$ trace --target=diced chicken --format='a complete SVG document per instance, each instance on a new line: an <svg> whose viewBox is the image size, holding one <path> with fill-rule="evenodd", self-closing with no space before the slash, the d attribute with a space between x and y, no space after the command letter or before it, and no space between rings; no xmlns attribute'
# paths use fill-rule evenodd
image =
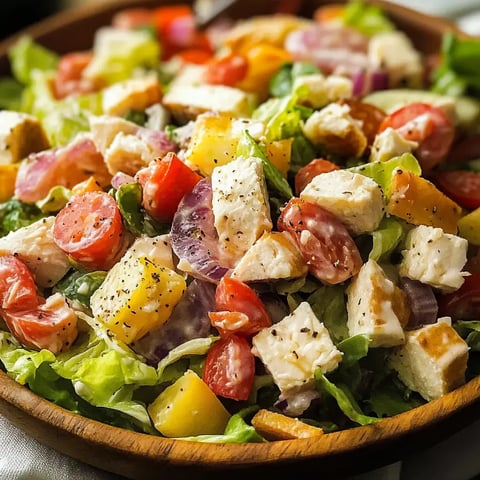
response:
<svg viewBox="0 0 480 480"><path fill-rule="evenodd" d="M353 235L375 231L384 215L384 197L381 188L374 180L361 174L339 169L315 176L301 192L300 197L306 201L317 204L337 216L346 226Z"/></svg>
<svg viewBox="0 0 480 480"><path fill-rule="evenodd" d="M196 118L199 114L210 111L227 114L233 117L249 117L253 109L255 102L254 96L239 89L221 85L173 85L165 95L163 99L163 104L181 124Z"/></svg>
<svg viewBox="0 0 480 480"><path fill-rule="evenodd" d="M406 332L406 344L394 350L389 360L389 366L398 373L399 378L408 388L419 393L425 400L429 401L438 398L464 384L468 357L469 346L448 323L439 321L416 330Z"/></svg>
<svg viewBox="0 0 480 480"><path fill-rule="evenodd" d="M265 232L248 250L238 263L232 273L232 277L236 278L244 282L259 281L272 281L280 279L287 279L305 276L308 270L308 268L298 248L292 241L289 235L285 232Z"/></svg>
<svg viewBox="0 0 480 480"><path fill-rule="evenodd" d="M400 275L425 283L446 293L457 290L464 283L464 276L469 274L462 271L467 259L468 240L455 235L444 233L442 229L428 226L420 225L409 230L405 242L405 248L402 252L403 258L400 264L399 271Z"/></svg>
<svg viewBox="0 0 480 480"><path fill-rule="evenodd" d="M367 146L367 140L359 122L351 117L349 113L351 108L347 105L341 105L337 103L332 103L319 111L315 111L307 120L304 125L303 130L306 137L316 145L321 146L334 153L341 155L358 157L362 155Z"/></svg>
<svg viewBox="0 0 480 480"><path fill-rule="evenodd" d="M347 309L348 319L347 324L350 335L365 334L370 338L370 347L390 347L403 344L405 339L403 328L408 322L410 312L404 292L394 284L386 275L380 266L374 260L370 259L362 267L359 272L352 280L347 289Z"/></svg>
<svg viewBox="0 0 480 480"><path fill-rule="evenodd" d="M14 111L2 110L0 113L0 165L16 163L25 158L31 153L35 153L44 150L48 149L50 145L44 130L38 119L31 115Z"/></svg>
<svg viewBox="0 0 480 480"><path fill-rule="evenodd" d="M125 254L125 256L130 255L136 258L145 257L156 265L174 270L173 255L169 235L166 234L153 237L143 236L136 237L132 245L128 249Z"/></svg>
<svg viewBox="0 0 480 480"><path fill-rule="evenodd" d="M220 248L226 253L225 257L230 259L233 267L265 231L271 231L272 227L268 197L262 161L255 157L240 157L225 165L214 169L212 175L212 205L215 227L218 234Z"/></svg>
<svg viewBox="0 0 480 480"><path fill-rule="evenodd" d="M36 283L41 287L53 287L67 272L72 267L67 256L56 244L53 238L53 228L55 217L51 216L37 221L30 225L11 232L0 239L0 255L9 254L16 254L28 267L34 276Z"/></svg>
<svg viewBox="0 0 480 480"><path fill-rule="evenodd" d="M307 302L302 302L292 313L276 324L262 330L252 338L253 348L253 353L260 358L270 373L282 393L296 391L302 391L312 389L314 384L314 372L319 367L323 373L328 373L336 369L342 358L342 354L333 343L326 327L320 322Z"/></svg>
<svg viewBox="0 0 480 480"><path fill-rule="evenodd" d="M160 84L156 76L146 76L148 77L130 79L125 81L114 84L103 91L102 106L104 113L111 115L121 116L132 110L143 111L148 107L161 101L162 93Z"/></svg>
<svg viewBox="0 0 480 480"><path fill-rule="evenodd" d="M99 152L105 155L108 148L111 144L118 133L122 133L126 135L134 134L137 131L138 127L135 123L128 121L120 117L109 115L90 116L90 118L90 129L93 140Z"/></svg>

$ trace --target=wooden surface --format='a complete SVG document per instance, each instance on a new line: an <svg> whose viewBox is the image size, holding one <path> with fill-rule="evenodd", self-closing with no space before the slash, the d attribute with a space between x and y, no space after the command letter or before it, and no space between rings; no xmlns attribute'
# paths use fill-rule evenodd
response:
<svg viewBox="0 0 480 480"><path fill-rule="evenodd" d="M65 454L99 468L134 479L155 478L172 480L229 478L245 478L245 474L310 474L314 471L321 478L340 478L389 464L411 453L439 442L468 424L480 414L480 377L457 390L427 405L375 424L310 439L292 440L262 444L212 444L178 441L131 432L102 424L79 416L54 405L38 396L0 372L0 413L37 440ZM93 34L101 25L108 24L113 13L126 7L159 5L158 1L119 0L111 3L92 4L59 14L26 31L46 46L61 53L90 47ZM428 17L395 4L375 1L390 13L392 19L414 39L417 47L428 53L438 50L443 32L454 27L445 20ZM7 49L15 41L15 37L0 43L0 74L8 73ZM317 5L326 2L306 1L304 14L309 15Z"/></svg>

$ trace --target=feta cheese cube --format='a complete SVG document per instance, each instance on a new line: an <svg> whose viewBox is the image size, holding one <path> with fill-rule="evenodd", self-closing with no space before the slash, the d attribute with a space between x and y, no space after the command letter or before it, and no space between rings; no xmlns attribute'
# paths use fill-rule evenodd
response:
<svg viewBox="0 0 480 480"><path fill-rule="evenodd" d="M382 132L376 135L372 146L369 160L370 162L381 161L386 161L403 154L413 152L418 146L419 143L407 140L394 129L389 127Z"/></svg>
<svg viewBox="0 0 480 480"><path fill-rule="evenodd" d="M223 166L217 167L213 170L211 179L212 183L212 205L214 216L214 223L218 234L220 248L231 261L233 267L265 231L271 231L272 227L268 197L262 162L258 157L241 157Z"/></svg>
<svg viewBox="0 0 480 480"><path fill-rule="evenodd" d="M0 112L0 165L16 163L25 158L30 154L45 150L49 148L49 142L41 124L34 116L28 114L12 111L4 110Z"/></svg>
<svg viewBox="0 0 480 480"><path fill-rule="evenodd" d="M300 277L306 275L308 268L298 248L292 241L286 232L265 232L245 254L238 263L232 273L232 277L236 278L244 282L257 281L267 281Z"/></svg>
<svg viewBox="0 0 480 480"><path fill-rule="evenodd" d="M422 59L420 53L416 50L408 36L404 33L399 31L393 31L389 32L382 32L375 35L369 40L368 57L371 63L387 71L389 78L389 84L390 88L399 87L421 88L423 84L423 72Z"/></svg>
<svg viewBox="0 0 480 480"><path fill-rule="evenodd" d="M303 127L303 131L306 137L316 145L322 145L328 150L340 155L351 156L361 156L367 147L367 139L361 128L361 124L350 116L350 107L347 105L341 105L337 103L332 103L319 111L316 111L308 118Z"/></svg>
<svg viewBox="0 0 480 480"><path fill-rule="evenodd" d="M409 230L405 242L405 248L402 252L403 258L399 267L400 275L425 283L446 293L457 290L464 283L464 276L469 274L461 271L467 260L468 240L455 235L446 233L440 228L421 225Z"/></svg>
<svg viewBox="0 0 480 480"><path fill-rule="evenodd" d="M389 359L389 366L398 373L398 377L408 388L419 393L425 400L429 401L440 397L465 383L465 375L467 364L469 346L447 322L438 322L418 329L406 332L406 341L404 345L395 350Z"/></svg>
<svg viewBox="0 0 480 480"><path fill-rule="evenodd" d="M299 195L304 200L321 206L339 218L346 226L353 235L359 235L363 233L375 231L384 215L384 197L380 185L370 178L363 175L346 170L335 170L315 176Z"/></svg>
<svg viewBox="0 0 480 480"><path fill-rule="evenodd" d="M342 352L338 350L334 344L326 327L320 322L307 302L302 302L292 313L276 324L262 330L252 338L254 355L260 358L270 373L281 392L305 390L312 388L314 381L314 373L317 368L321 369L323 373L328 373L336 369L342 358Z"/></svg>
<svg viewBox="0 0 480 480"><path fill-rule="evenodd" d="M408 321L410 311L407 304L406 296L386 275L381 267L374 260L370 259L362 267L357 275L352 280L347 289L347 324L350 335L364 334L369 336L371 347L389 347L404 344L404 334L403 327Z"/></svg>
<svg viewBox="0 0 480 480"><path fill-rule="evenodd" d="M334 75L325 76L321 74L313 74L309 75L302 75L295 78L293 85L293 91L298 92L299 96L299 103L315 109L319 109L333 102L346 99L352 97L353 88L353 84L351 79L344 76Z"/></svg>

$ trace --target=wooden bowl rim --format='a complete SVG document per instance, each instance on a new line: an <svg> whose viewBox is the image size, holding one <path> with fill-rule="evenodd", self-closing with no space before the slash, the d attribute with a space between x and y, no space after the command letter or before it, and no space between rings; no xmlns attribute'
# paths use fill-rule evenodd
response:
<svg viewBox="0 0 480 480"><path fill-rule="evenodd" d="M219 444L196 442L154 436L130 431L105 424L83 417L56 405L34 393L11 378L0 370L0 410L7 404L33 419L74 435L90 444L125 454L134 453L136 457L168 462L173 465L224 466L241 466L316 459L346 454L386 442L398 441L470 410L480 399L480 377L476 377L454 391L417 408L373 424L327 434L319 437L263 443ZM60 24L77 22L102 13L116 11L129 7L148 4L145 0L118 0L114 2L90 5L81 5L54 15L0 42L0 57L5 56L8 49L21 35L29 35L33 38L40 38ZM427 24L439 34L450 30L461 36L467 36L448 20L418 12L401 5L382 0L371 0L367 2L381 6L393 16L415 21L416 25ZM156 2L152 0L151 5L157 5L170 2Z"/></svg>

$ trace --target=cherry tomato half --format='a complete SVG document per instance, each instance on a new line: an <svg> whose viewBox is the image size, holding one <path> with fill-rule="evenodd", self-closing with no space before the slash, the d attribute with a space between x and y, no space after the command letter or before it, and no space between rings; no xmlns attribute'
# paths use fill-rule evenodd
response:
<svg viewBox="0 0 480 480"><path fill-rule="evenodd" d="M214 58L206 64L206 70L204 74L204 79L207 84L220 85L233 86L243 79L246 75L248 70L248 62L244 56L236 54L233 54L219 58Z"/></svg>
<svg viewBox="0 0 480 480"><path fill-rule="evenodd" d="M454 292L438 296L438 312L439 316L450 316L454 320L478 320L480 317L480 272L476 272L466 277L464 282L460 288Z"/></svg>
<svg viewBox="0 0 480 480"><path fill-rule="evenodd" d="M13 255L4 255L0 257L0 308L4 310L11 310L15 311L33 308L39 304L39 299L33 275L25 264L25 263Z"/></svg>
<svg viewBox="0 0 480 480"><path fill-rule="evenodd" d="M192 170L173 153L171 152L161 159L158 159L152 162L146 167L137 172L135 179L142 185L143 191L143 207L156 219L160 221L171 221L184 195L191 192L195 186L202 177Z"/></svg>
<svg viewBox="0 0 480 480"><path fill-rule="evenodd" d="M480 207L480 173L466 170L452 170L446 171L438 172L431 176L430 180L444 193L462 207L468 209L475 209Z"/></svg>
<svg viewBox="0 0 480 480"><path fill-rule="evenodd" d="M120 211L113 197L104 192L87 192L73 198L56 216L53 232L54 240L58 246L74 260L87 269L96 270L108 270L113 264L123 245L123 225Z"/></svg>
<svg viewBox="0 0 480 480"><path fill-rule="evenodd" d="M331 171L340 169L340 167L333 162L325 159L314 159L306 165L299 170L295 176L295 190L297 197L301 192L312 179L319 174L326 173Z"/></svg>
<svg viewBox="0 0 480 480"><path fill-rule="evenodd" d="M427 172L439 164L447 157L453 142L455 135L455 128L453 124L447 116L441 109L428 104L420 103L413 103L401 108L386 117L379 127L379 133L389 127L393 128L407 140L418 142L418 146L414 153L421 165L423 171Z"/></svg>
<svg viewBox="0 0 480 480"><path fill-rule="evenodd" d="M248 399L253 386L255 370L255 360L249 342L244 338L235 334L219 339L210 349L206 358L202 377L209 387L216 395L240 401Z"/></svg>
<svg viewBox="0 0 480 480"><path fill-rule="evenodd" d="M264 304L253 289L245 283L230 277L223 277L217 286L215 296L215 309L219 315L213 314L213 320L212 324L217 328L222 336L232 333L248 336L252 336L262 329L271 325L271 321L267 310ZM232 316L227 314L232 312Z"/></svg>
<svg viewBox="0 0 480 480"><path fill-rule="evenodd" d="M343 224L332 214L320 206L294 197L286 204L277 221L277 226L280 231L287 231L292 236L309 267L309 272L319 280L329 284L338 284L358 273L362 264L362 260L356 244Z"/></svg>
<svg viewBox="0 0 480 480"><path fill-rule="evenodd" d="M53 86L54 94L57 99L61 99L71 95L92 92L96 90L96 86L94 82L89 79L81 77L83 72L93 58L93 52L74 52L64 55L59 61L53 82Z"/></svg>

